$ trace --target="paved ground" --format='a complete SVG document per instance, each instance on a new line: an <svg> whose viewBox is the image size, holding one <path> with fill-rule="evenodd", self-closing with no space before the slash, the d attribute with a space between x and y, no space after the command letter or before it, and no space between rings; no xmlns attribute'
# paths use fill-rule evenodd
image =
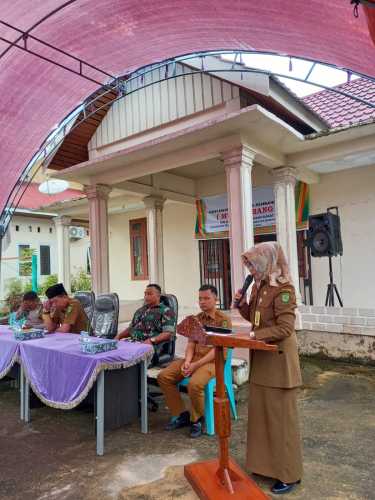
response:
<svg viewBox="0 0 375 500"><path fill-rule="evenodd" d="M196 498L185 481L182 470L184 464L195 460L213 457L216 451L216 440L206 436L199 440L189 440L184 429L172 435L161 430L168 413L164 410L150 416L151 432L148 436L141 435L137 424L109 433L106 439L106 456L96 457L92 414L79 411L59 411L44 407L33 411L33 422L28 426L19 422L17 393L3 382L0 387L0 500L79 500L83 499L162 500L176 499L191 500ZM305 387L300 400L303 425L305 464L305 475L303 483L289 498L319 500L375 500L375 368L364 368L310 360L303 363ZM233 426L231 445L232 454L240 464L244 466L247 391L245 386L239 393L239 408L240 418ZM270 482L255 478L262 488L268 489Z"/></svg>

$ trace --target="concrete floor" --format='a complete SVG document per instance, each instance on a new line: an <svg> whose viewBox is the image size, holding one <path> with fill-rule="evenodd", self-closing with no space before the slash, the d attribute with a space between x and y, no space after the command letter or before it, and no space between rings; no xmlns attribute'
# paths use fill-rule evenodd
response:
<svg viewBox="0 0 375 500"><path fill-rule="evenodd" d="M5 383L0 383L0 500L78 500L82 499L163 500L175 499L192 500L196 498L183 476L183 465L192 461L214 457L216 450L216 439L206 436L198 440L188 439L185 429L171 434L162 430L168 415L165 409L150 414L150 433L142 436L137 423L106 435L106 453L104 457L96 457L92 414L79 411L61 411L43 407L32 411L32 424L24 425L19 421L18 393ZM309 359L302 362L305 386L300 399L303 426L305 474L302 485L288 497L293 499L362 500L375 499L375 368L337 364ZM239 395L239 420L232 425L231 452L240 465L244 466L246 438L246 408L247 386L241 388ZM255 477L258 484L267 491L272 482Z"/></svg>

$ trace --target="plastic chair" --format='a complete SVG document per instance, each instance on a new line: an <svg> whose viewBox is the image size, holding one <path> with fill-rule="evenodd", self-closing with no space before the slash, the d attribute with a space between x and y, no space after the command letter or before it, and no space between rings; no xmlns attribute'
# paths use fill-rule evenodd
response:
<svg viewBox="0 0 375 500"><path fill-rule="evenodd" d="M214 391L216 387L216 377L210 379L205 388L205 411L206 433L209 435L215 435L214 414ZM232 348L228 348L224 368L224 381L230 405L231 412L234 419L237 420L238 417L236 407L233 386L232 369L231 365L233 350ZM191 377L186 377L179 384L179 386L188 386Z"/></svg>

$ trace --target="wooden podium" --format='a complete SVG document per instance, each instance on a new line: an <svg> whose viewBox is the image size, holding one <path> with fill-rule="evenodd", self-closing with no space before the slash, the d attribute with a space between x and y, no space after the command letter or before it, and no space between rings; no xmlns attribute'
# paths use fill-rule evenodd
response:
<svg viewBox="0 0 375 500"><path fill-rule="evenodd" d="M207 344L215 346L216 390L216 395L214 399L215 428L219 441L219 455L217 459L189 464L184 467L184 474L200 499L211 500L222 500L227 499L240 500L264 500L269 498L229 456L229 439L231 432L231 422L229 402L226 395L224 380L224 347L231 348L237 347L258 350L277 351L277 346L264 343L263 341L252 340L248 334L232 334L228 335L216 334L207 334Z"/></svg>

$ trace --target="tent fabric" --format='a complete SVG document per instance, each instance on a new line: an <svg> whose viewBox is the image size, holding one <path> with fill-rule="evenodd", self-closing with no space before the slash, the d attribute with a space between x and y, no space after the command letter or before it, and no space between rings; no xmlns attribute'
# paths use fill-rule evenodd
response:
<svg viewBox="0 0 375 500"><path fill-rule="evenodd" d="M354 18L350 0L311 0L307 1L267 0L260 2L241 0L230 2L223 0L145 0L141 1L127 0L33 0L31 9L29 0L2 0L0 19L16 26L23 31L37 25L30 33L114 75L123 75L142 66L179 55L201 51L227 49L269 51L322 61L375 77L375 49L370 36L365 12L361 6L359 18ZM0 162L3 181L0 186L0 211L4 208L9 195L28 162L51 130L76 106L97 89L97 85L39 59L13 46L0 60ZM73 66L73 62L64 56L59 56L29 39L28 45L54 60ZM0 24L0 36L14 41L17 37L17 32ZM104 76L91 71L89 75L104 83ZM0 40L0 54L9 47Z"/></svg>

